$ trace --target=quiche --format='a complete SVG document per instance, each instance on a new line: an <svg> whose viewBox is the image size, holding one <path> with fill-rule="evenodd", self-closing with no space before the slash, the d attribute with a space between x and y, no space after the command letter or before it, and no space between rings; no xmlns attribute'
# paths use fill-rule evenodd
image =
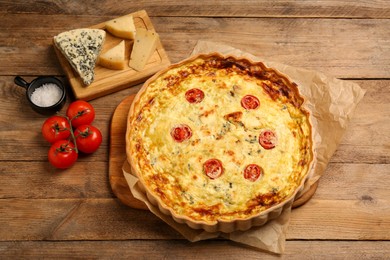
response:
<svg viewBox="0 0 390 260"><path fill-rule="evenodd" d="M310 121L310 114L304 105L304 97L299 93L297 85L277 71L266 67L262 62L253 62L247 59L213 53L196 56L174 65L156 74L145 83L134 99L128 115L126 139L126 153L133 172L139 179L140 186L152 203L159 207L162 212L172 216L178 223L185 223L194 228L202 228L208 231L224 231L245 230L254 225L264 224L267 220L278 216L285 205L292 202L295 196L307 178L313 159L312 127Z"/></svg>

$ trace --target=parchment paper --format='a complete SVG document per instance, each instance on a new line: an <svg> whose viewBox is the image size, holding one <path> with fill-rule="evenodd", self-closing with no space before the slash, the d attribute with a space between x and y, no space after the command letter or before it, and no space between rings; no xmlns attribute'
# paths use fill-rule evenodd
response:
<svg viewBox="0 0 390 260"><path fill-rule="evenodd" d="M228 55L243 56L255 61L261 61L267 66L278 70L289 77L293 82L297 83L299 90L306 99L306 106L311 112L311 121L313 125L313 141L315 161L302 191L295 197L298 197L309 189L312 184L320 179L331 157L339 144L354 110L365 94L365 90L361 89L356 83L336 79L319 72L294 67L283 64L268 61L227 45L206 41L198 41L191 55L203 53L217 52ZM264 225L259 227L253 227L246 232L238 231L227 234L219 232L209 233L203 230L193 230L185 224L180 224L176 222L169 216L163 214L153 205L149 201L138 185L138 179L132 175L130 165L126 161L123 166L124 175L135 198L141 200L148 206L149 210L168 224L190 241L196 241L221 237L258 249L280 254L284 252L286 233L290 217L292 203L285 205L282 214L277 218L268 222Z"/></svg>

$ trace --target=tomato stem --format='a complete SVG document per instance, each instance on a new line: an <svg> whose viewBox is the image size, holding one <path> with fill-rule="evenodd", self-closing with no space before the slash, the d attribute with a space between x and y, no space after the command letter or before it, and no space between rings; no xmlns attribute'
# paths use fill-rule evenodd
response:
<svg viewBox="0 0 390 260"><path fill-rule="evenodd" d="M77 154L78 150L77 152L77 148L76 146L73 148L69 146L69 141L65 144L61 144L60 147L59 146L56 150L56 153L61 152L68 152L74 149L76 152Z"/></svg>
<svg viewBox="0 0 390 260"><path fill-rule="evenodd" d="M78 150L76 140L72 127L70 127L70 131L71 135L75 148L76 153L78 153ZM71 121L66 115L65 117L71 126Z"/></svg>
<svg viewBox="0 0 390 260"><path fill-rule="evenodd" d="M75 135L76 138L80 136L83 138L85 138L91 135L92 134L90 128L91 127L87 127L85 130L81 131L80 129L75 129L78 130L77 133L77 135Z"/></svg>
<svg viewBox="0 0 390 260"><path fill-rule="evenodd" d="M63 127L61 126L57 123L56 123L53 128L54 128L55 132L55 135L59 134L59 132L65 131L69 129L67 127Z"/></svg>
<svg viewBox="0 0 390 260"><path fill-rule="evenodd" d="M79 117L90 112L90 109L83 109L85 110L78 111L76 115L72 118L69 120L71 121L78 118Z"/></svg>

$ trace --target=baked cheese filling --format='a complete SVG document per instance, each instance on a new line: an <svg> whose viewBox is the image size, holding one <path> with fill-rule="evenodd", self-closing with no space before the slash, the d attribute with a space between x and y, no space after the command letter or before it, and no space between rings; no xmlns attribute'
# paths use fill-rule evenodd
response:
<svg viewBox="0 0 390 260"><path fill-rule="evenodd" d="M292 196L307 174L312 157L311 129L308 112L302 108L303 99L299 95L295 85L291 86L284 79L274 72L264 70L261 66L242 61L233 61L215 57L208 59L200 58L170 69L153 80L141 94L134 108L134 113L129 117L128 142L128 154L133 157L132 166L147 189L177 215L184 216L197 221L230 221L236 219L244 219L260 213Z"/></svg>

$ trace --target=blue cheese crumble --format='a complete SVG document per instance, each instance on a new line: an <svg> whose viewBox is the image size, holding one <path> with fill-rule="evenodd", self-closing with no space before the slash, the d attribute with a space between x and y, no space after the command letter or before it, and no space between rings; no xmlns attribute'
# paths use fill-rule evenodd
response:
<svg viewBox="0 0 390 260"><path fill-rule="evenodd" d="M88 86L94 81L95 74L94 69L104 42L106 34L104 30L98 29L77 29L61 33L54 37L55 44L65 57L72 67L79 75L84 84Z"/></svg>

